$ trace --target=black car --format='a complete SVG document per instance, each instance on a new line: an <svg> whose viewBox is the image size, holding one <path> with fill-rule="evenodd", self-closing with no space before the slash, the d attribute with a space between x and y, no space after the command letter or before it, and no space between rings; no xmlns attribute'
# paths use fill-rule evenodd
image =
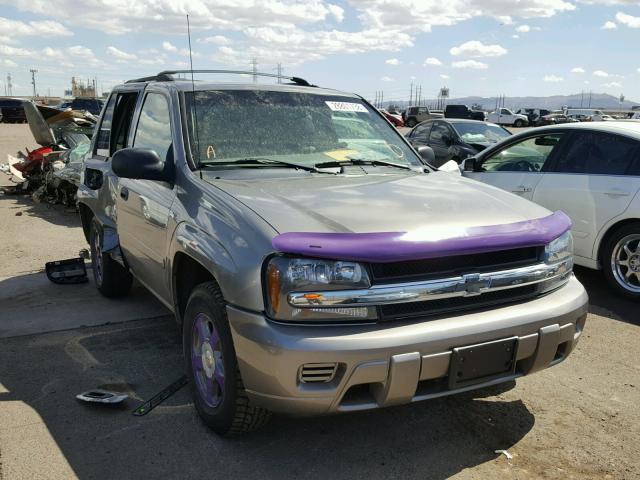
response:
<svg viewBox="0 0 640 480"><path fill-rule="evenodd" d="M406 136L409 141L416 149L422 146L428 146L432 148L435 154L435 160L433 166L437 168L452 159L459 163L467 157L472 156L490 146L512 135L508 130L498 125L482 121L458 119L428 120L421 123L411 130Z"/></svg>
<svg viewBox="0 0 640 480"><path fill-rule="evenodd" d="M444 112L444 117L454 119L469 119L483 121L486 119L486 112L478 110L474 110L466 105L450 104L446 106Z"/></svg>
<svg viewBox="0 0 640 480"><path fill-rule="evenodd" d="M100 115L104 102L103 100L96 98L75 98L69 105L72 110L87 111L96 116Z"/></svg>
<svg viewBox="0 0 640 480"><path fill-rule="evenodd" d="M24 109L22 104L22 100L18 99L10 98L0 98L0 109L2 112L2 122L7 123L26 123L26 117Z"/></svg>

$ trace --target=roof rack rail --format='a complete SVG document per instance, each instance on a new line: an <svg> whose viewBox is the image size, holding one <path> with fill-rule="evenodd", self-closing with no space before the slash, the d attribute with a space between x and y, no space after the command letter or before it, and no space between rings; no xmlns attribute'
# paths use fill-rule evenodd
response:
<svg viewBox="0 0 640 480"><path fill-rule="evenodd" d="M166 70L155 75L126 81L125 83L136 83L154 81L175 81L173 75L180 74L204 73L213 74L234 74L252 76L257 76L286 79L297 85L303 86L316 87L301 77L292 77L274 74L249 71L231 70Z"/></svg>

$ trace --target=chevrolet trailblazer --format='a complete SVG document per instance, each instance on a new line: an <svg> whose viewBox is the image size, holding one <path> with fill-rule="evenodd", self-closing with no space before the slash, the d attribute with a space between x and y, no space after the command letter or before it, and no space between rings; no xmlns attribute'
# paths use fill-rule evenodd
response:
<svg viewBox="0 0 640 480"><path fill-rule="evenodd" d="M287 78L285 84L191 82L175 78L175 71L130 81L113 89L103 110L85 167L78 195L84 233L90 244L94 278L98 289L108 298L126 295L134 277L174 313L182 332L185 361L196 409L206 424L221 435L248 431L265 423L270 411L311 416L409 403L506 382L562 362L576 345L585 324L588 300L584 289L573 275L572 241L569 218L491 186L463 178L456 167L433 170L423 158L434 158L428 146L417 151L367 102L357 95L316 87L299 78Z"/></svg>

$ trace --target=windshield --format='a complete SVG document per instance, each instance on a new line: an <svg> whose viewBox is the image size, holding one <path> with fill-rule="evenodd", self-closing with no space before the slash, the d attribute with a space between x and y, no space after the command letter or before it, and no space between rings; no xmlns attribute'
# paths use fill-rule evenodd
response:
<svg viewBox="0 0 640 480"><path fill-rule="evenodd" d="M378 113L357 98L290 92L254 90L195 91L195 101L193 92L185 92L189 134L194 160L200 165L216 165L244 159L270 159L312 166L318 163L353 160L383 161L410 166L425 166L413 151Z"/></svg>
<svg viewBox="0 0 640 480"><path fill-rule="evenodd" d="M467 143L496 143L511 135L508 131L500 126L482 123L453 123L452 125L458 133L463 141Z"/></svg>

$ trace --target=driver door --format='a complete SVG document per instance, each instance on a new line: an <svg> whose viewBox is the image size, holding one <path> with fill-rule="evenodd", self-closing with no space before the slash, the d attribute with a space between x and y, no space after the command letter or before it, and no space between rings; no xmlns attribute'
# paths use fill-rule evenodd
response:
<svg viewBox="0 0 640 480"><path fill-rule="evenodd" d="M558 133L552 133L544 135L532 136L511 144L485 157L480 157L473 172L464 172L464 175L476 180L492 185L533 201L535 189L545 174L546 168L561 142L562 134Z"/></svg>

